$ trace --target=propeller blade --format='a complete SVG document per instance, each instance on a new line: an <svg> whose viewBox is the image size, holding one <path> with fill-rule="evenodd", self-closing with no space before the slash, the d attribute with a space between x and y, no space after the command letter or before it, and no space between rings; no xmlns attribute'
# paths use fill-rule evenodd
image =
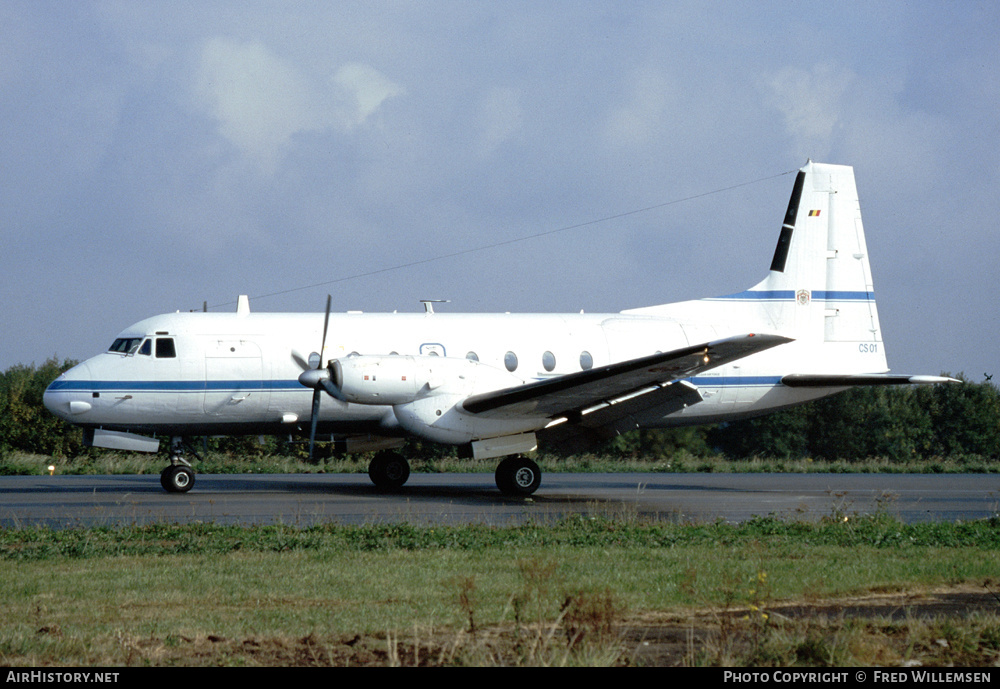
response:
<svg viewBox="0 0 1000 689"><path fill-rule="evenodd" d="M318 422L319 410L322 392L318 386L314 392L313 396L312 407L310 431L309 450L309 459L311 462L314 458L315 440Z"/></svg>
<svg viewBox="0 0 1000 689"><path fill-rule="evenodd" d="M324 364L322 360L324 352L331 310L332 297L328 293L326 308L324 323L323 334L321 343L321 347L319 351L320 357L320 367Z"/></svg>
<svg viewBox="0 0 1000 689"><path fill-rule="evenodd" d="M333 382L328 376L320 380L319 383L322 387L329 395L342 402L346 403L347 400L343 393Z"/></svg>
<svg viewBox="0 0 1000 689"><path fill-rule="evenodd" d="M307 359L301 355L298 351L292 349L291 356L296 363L303 371L307 371L312 368L309 363Z"/></svg>
<svg viewBox="0 0 1000 689"><path fill-rule="evenodd" d="M328 389L323 383L329 381L329 371L324 371L326 375L325 380L318 371L323 365L323 358L330 317L332 301L332 295L328 294L325 313L322 339L319 351L319 361L316 372L312 378L314 390L311 415L309 453L309 458L312 462L314 455L315 441L318 423L321 398L321 389ZM300 376L300 383L302 378L309 375L309 370Z"/></svg>
<svg viewBox="0 0 1000 689"><path fill-rule="evenodd" d="M299 350L293 349L290 353L292 359L304 372L320 368L322 365L322 357L329 325L329 320L331 309L331 296L328 295L326 311L324 323L323 336L319 352L314 352L308 356L304 356ZM316 364L312 363L315 357Z"/></svg>

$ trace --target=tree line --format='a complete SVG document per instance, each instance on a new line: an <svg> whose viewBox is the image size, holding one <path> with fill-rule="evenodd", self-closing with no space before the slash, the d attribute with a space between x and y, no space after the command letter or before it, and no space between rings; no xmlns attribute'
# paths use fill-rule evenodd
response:
<svg viewBox="0 0 1000 689"><path fill-rule="evenodd" d="M625 457L666 459L680 452L695 456L723 455L732 458L768 457L792 459L806 458L849 461L877 458L898 462L964 455L991 460L1000 459L1000 391L989 382L976 383L967 381L962 384L856 388L841 394L761 417L708 426L636 431L616 438L594 453ZM40 365L15 365L0 374L0 456L16 451L72 458L86 452L80 430L51 415L43 406L42 396L49 383L77 362L52 358ZM232 438L212 441L211 449L252 454L302 452L278 438L260 446L257 439ZM440 456L452 450L415 441L408 448L412 458Z"/></svg>
<svg viewBox="0 0 1000 689"><path fill-rule="evenodd" d="M700 456L721 454L731 458L751 458L818 459L834 461L852 461L876 458L897 462L963 456L994 460L1000 459L1000 391L989 382L973 383L958 374L962 384L858 387L836 395L760 417L708 426L660 431L640 431L633 436L618 438L612 446L625 454L669 456L679 448Z"/></svg>

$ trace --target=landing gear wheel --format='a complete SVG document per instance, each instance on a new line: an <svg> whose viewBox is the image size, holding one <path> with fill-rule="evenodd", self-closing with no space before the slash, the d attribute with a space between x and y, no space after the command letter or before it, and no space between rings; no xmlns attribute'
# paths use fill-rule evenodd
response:
<svg viewBox="0 0 1000 689"><path fill-rule="evenodd" d="M370 479L375 486L384 490L395 490L401 488L409 478L410 470L407 460L401 454L391 451L384 451L376 454L370 463L368 472Z"/></svg>
<svg viewBox="0 0 1000 689"><path fill-rule="evenodd" d="M177 493L184 493L188 491L193 487L195 480L195 473L189 468L182 465L172 465L165 468L161 473L160 479L162 487L168 492Z"/></svg>
<svg viewBox="0 0 1000 689"><path fill-rule="evenodd" d="M523 457L508 457L501 461L496 470L495 475L496 484L503 494L514 496L529 496L537 490L541 482L541 471L537 464L531 460Z"/></svg>

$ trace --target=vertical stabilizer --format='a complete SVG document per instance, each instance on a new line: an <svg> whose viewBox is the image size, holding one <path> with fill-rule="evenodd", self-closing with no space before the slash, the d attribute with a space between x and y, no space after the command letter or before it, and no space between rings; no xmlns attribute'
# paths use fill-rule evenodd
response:
<svg viewBox="0 0 1000 689"><path fill-rule="evenodd" d="M814 163L810 161L798 172L767 278L747 292L735 296L759 303L763 315L774 330L806 342L826 345L823 356L844 364L854 359L849 368L869 371L886 369L869 260L853 167Z"/></svg>
<svg viewBox="0 0 1000 689"><path fill-rule="evenodd" d="M808 162L797 173L767 277L752 288L737 294L628 310L622 313L675 318L684 323L709 323L719 335L741 332L770 332L795 339L794 349L805 358L810 370L840 374L877 373L888 371L877 312L871 272L853 167Z"/></svg>

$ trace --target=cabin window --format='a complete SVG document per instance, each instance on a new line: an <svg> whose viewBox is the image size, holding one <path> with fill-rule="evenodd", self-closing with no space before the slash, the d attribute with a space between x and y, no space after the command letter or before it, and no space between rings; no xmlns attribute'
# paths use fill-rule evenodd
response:
<svg viewBox="0 0 1000 689"><path fill-rule="evenodd" d="M580 365L581 369L586 370L590 370L593 366L593 359L591 354L587 351L583 351L580 355Z"/></svg>
<svg viewBox="0 0 1000 689"><path fill-rule="evenodd" d="M473 361L477 361L478 363L479 359L478 354L474 351L469 351L466 355L466 359Z"/></svg>
<svg viewBox="0 0 1000 689"><path fill-rule="evenodd" d="M513 351L508 351L504 357L504 365L508 371L513 372L517 369L518 364L518 360L516 355Z"/></svg>
<svg viewBox="0 0 1000 689"><path fill-rule="evenodd" d="M176 358L176 352L173 338L157 338L155 347L156 351L155 357L159 358Z"/></svg>
<svg viewBox="0 0 1000 689"><path fill-rule="evenodd" d="M545 370L549 372L553 371L556 364L556 360L554 354L550 351L545 351L542 356L542 364Z"/></svg>

